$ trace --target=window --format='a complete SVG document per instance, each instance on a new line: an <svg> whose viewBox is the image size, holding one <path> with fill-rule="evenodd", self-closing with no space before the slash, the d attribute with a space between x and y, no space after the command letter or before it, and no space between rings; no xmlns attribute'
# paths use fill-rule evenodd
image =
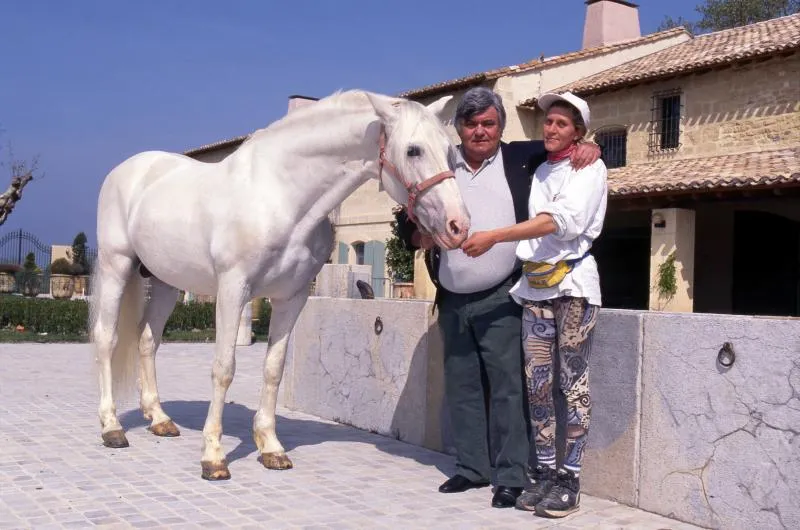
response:
<svg viewBox="0 0 800 530"><path fill-rule="evenodd" d="M356 255L356 264L361 265L365 264L364 258L365 244L362 242L357 242L352 244L354 250Z"/></svg>
<svg viewBox="0 0 800 530"><path fill-rule="evenodd" d="M652 107L652 114L650 128L649 149L651 153L662 151L675 150L680 147L680 125L682 110L680 89L653 94Z"/></svg>
<svg viewBox="0 0 800 530"><path fill-rule="evenodd" d="M622 167L626 166L627 131L622 128L597 132L594 137L594 141L601 147L603 161L608 169Z"/></svg>

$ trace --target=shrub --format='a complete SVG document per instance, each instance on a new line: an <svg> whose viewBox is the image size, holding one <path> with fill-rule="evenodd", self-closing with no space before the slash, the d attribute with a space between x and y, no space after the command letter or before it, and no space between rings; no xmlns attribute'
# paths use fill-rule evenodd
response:
<svg viewBox="0 0 800 530"><path fill-rule="evenodd" d="M13 329L20 324L28 332L55 334L87 336L88 314L88 303L84 300L60 300L45 298L28 298L10 295L0 295L0 329L8 328ZM208 302L190 302L188 303L177 303L165 327L165 333L178 331L211 330L215 329L215 304ZM252 330L259 336L268 336L271 306L268 300L264 300L259 311L258 321Z"/></svg>
<svg viewBox="0 0 800 530"><path fill-rule="evenodd" d="M168 331L190 331L194 329L215 329L215 304L210 302L200 302L192 301L187 303L177 303L174 308L172 313L167 321L165 329Z"/></svg>
<svg viewBox="0 0 800 530"><path fill-rule="evenodd" d="M38 295L41 290L41 270L36 263L34 253L30 252L26 256L22 269L17 275L17 283L23 295L34 297Z"/></svg>
<svg viewBox="0 0 800 530"><path fill-rule="evenodd" d="M258 336L268 336L269 332L269 327L271 316L271 305L268 299L264 299L261 305L257 315L253 315L253 317L258 319L253 326L252 331Z"/></svg>
<svg viewBox="0 0 800 530"><path fill-rule="evenodd" d="M18 325L22 325L26 331L37 333L60 334L75 334L82 335L86 334L88 314L88 304L83 300L61 300L41 298L37 299L8 295L4 295L0 300L0 327L4 328L8 327L14 328Z"/></svg>
<svg viewBox="0 0 800 530"><path fill-rule="evenodd" d="M390 277L396 282L409 282L414 280L414 251L406 247L401 237L399 222L399 218L406 215L402 207L395 207L392 211L394 218L390 223L391 235L386 241L386 263Z"/></svg>
<svg viewBox="0 0 800 530"><path fill-rule="evenodd" d="M75 275L80 274L80 269L68 260L65 258L59 258L54 260L50 267L51 274L56 274Z"/></svg>
<svg viewBox="0 0 800 530"><path fill-rule="evenodd" d="M15 274L21 271L22 267L17 264L11 263L0 263L0 273L6 273Z"/></svg>

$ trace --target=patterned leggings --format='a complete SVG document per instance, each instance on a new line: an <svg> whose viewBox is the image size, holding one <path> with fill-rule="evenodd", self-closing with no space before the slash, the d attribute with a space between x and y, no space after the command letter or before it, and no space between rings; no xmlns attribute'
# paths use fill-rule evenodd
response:
<svg viewBox="0 0 800 530"><path fill-rule="evenodd" d="M538 464L556 469L556 420L553 390L554 372L558 369L560 390L566 398L566 445L563 467L579 476L584 448L589 427L591 404L588 378L589 374L588 363L594 329L599 308L590 304L584 298L563 297L555 299L535 302L526 302L523 313L522 334L525 359L525 368L530 412Z"/></svg>

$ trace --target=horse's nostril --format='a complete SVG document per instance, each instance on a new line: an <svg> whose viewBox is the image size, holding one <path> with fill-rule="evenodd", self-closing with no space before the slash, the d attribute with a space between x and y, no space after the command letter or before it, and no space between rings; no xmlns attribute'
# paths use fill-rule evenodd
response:
<svg viewBox="0 0 800 530"><path fill-rule="evenodd" d="M450 231L452 235L456 235L456 236L460 234L461 230L457 222L453 220L451 220L448 226Z"/></svg>

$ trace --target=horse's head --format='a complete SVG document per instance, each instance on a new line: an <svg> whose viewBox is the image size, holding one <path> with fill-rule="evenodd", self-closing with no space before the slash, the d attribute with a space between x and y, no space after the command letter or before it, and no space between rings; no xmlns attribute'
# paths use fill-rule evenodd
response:
<svg viewBox="0 0 800 530"><path fill-rule="evenodd" d="M426 107L417 102L371 94L367 94L381 122L382 169L379 177L384 188L395 201L408 207L410 218L416 219L418 226L431 233L438 246L457 249L469 234L470 219L449 164L449 158L454 148L438 116L451 96L444 97Z"/></svg>

